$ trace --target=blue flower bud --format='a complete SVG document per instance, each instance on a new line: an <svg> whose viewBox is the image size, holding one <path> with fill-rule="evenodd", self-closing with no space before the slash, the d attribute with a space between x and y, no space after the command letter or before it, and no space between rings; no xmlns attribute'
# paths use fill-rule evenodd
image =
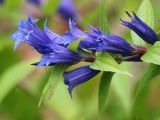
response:
<svg viewBox="0 0 160 120"><path fill-rule="evenodd" d="M72 95L72 92L73 88L74 88L80 84L81 84L87 81L97 75L100 71L91 69L91 68L88 67L90 66L85 66L78 68L74 70L67 72L64 73L64 80L65 84L69 86L68 90L69 90L70 95Z"/></svg>
<svg viewBox="0 0 160 120"><path fill-rule="evenodd" d="M126 12L129 17L130 17L132 21L130 22L125 21L121 20L122 21L122 25L123 25L131 29L132 30L138 35L145 41L150 44L154 44L155 42L160 40L158 35L151 29L153 28L151 28L145 23L133 12L133 16L134 14L133 18L128 12Z"/></svg>

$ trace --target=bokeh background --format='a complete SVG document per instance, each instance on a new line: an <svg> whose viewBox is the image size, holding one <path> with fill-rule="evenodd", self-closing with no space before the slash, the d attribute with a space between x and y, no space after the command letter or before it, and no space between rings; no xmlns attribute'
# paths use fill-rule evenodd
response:
<svg viewBox="0 0 160 120"><path fill-rule="evenodd" d="M64 34L68 29L68 23L62 19L57 12L57 8L59 4L59 0L42 0L42 4L37 5L26 0L4 0L4 3L0 5L0 120L98 120L98 87L100 74L91 80L77 87L73 92L73 97L71 98L67 90L67 86L61 81L50 100L38 107L39 100L44 87L50 76L52 68L51 67L43 68L31 66L30 64L40 59L40 55L32 48L26 44L22 44L15 52L13 50L14 42L10 40L10 35L17 30L17 25L19 20L26 19L30 12L34 18L41 18L37 25L43 29L43 24L46 17L48 18L48 27L59 34ZM131 72L134 76L133 78L117 74L113 78L107 102L107 105L103 120L131 120L132 107L134 99L134 90L135 90L138 78L142 75L148 64L140 63L123 63L122 66L127 70ZM135 13L143 0L106 0L106 14L112 33L119 35L131 42L130 30L122 26L120 22L120 18L127 19L125 12L126 10L130 12L135 10ZM80 15L78 22L78 26L83 30L88 31L87 25L90 24L96 27L99 27L99 8L100 0L73 0L74 3ZM145 120L160 120L160 80L157 76L150 84L145 95L146 95L145 106L142 111L142 118ZM160 27L160 23L158 21L160 17L160 0L151 0L155 15L155 30L158 31Z"/></svg>

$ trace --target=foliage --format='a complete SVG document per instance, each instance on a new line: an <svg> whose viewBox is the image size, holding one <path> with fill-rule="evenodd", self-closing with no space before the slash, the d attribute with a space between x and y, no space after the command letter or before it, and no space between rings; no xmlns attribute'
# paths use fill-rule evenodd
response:
<svg viewBox="0 0 160 120"><path fill-rule="evenodd" d="M91 0L74 1L78 9L81 14L78 25L83 29L89 24L100 27L103 32L111 34L111 31L123 37L136 45L147 46L147 52L140 58L145 62L150 63L149 65L140 63L130 63L126 62L119 65L113 58L115 57L110 54L105 52L100 53L96 53L97 59L90 67L99 70L103 71L103 72L91 80L75 89L75 93L72 100L68 93L67 88L63 83L63 78L62 74L68 66L59 65L55 65L50 75L47 70L30 65L35 57L39 58L39 55L35 56L31 53L35 51L27 47L23 44L16 52L12 52L13 46L13 42L9 38L12 32L16 30L16 25L19 20L27 16L31 11L34 17L38 17L43 16L43 21L48 16L49 27L61 33L69 29L65 22L60 19L56 11L59 1L55 0L51 0L45 1L43 5L39 6L29 4L24 0L6 0L5 4L0 6L0 34L0 55L1 53L0 68L0 119L15 120L48 120L52 119L61 120L89 120L98 119L98 108L101 119L120 120L136 119L155 120L160 118L159 89L160 82L159 81L160 66L159 57L159 50L160 42L157 42L153 45L148 45L133 32L126 31L120 28L119 18L123 16L126 9L135 11L139 8L137 12L138 16L151 27L154 28L159 29L158 24L154 24L154 18L157 22L160 14L159 7L160 1L152 0L131 1L103 0L100 2L95 0L91 1ZM44 92L48 95L44 98L45 94L42 95L42 100L49 97L54 93L54 97L37 107L42 90L45 85L48 86L55 86L48 90L49 87L45 87ZM80 38L68 46L71 51L77 51L78 45L83 38ZM89 63L82 62L70 69ZM40 21L37 25L43 28L43 22ZM130 77L131 73L134 77Z"/></svg>

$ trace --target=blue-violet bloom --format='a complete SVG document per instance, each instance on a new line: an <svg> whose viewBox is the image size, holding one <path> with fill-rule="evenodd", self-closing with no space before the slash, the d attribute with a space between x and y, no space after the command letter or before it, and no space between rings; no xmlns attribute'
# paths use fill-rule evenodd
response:
<svg viewBox="0 0 160 120"><path fill-rule="evenodd" d="M79 54L72 51L68 49L63 46L58 45L54 45L54 48L52 53L48 54L43 54L41 59L40 62L34 64L34 65L41 66L47 66L57 64L67 63L72 64L79 62L82 58L83 57Z"/></svg>
<svg viewBox="0 0 160 120"><path fill-rule="evenodd" d="M130 17L132 21L130 22L125 21L121 20L122 21L122 25L123 25L131 29L137 34L145 41L150 44L154 44L155 42L160 40L158 35L151 29L153 28L151 28L145 23L133 12L133 16L134 14L133 18L128 12L126 12L129 17Z"/></svg>
<svg viewBox="0 0 160 120"><path fill-rule="evenodd" d="M93 31L89 33L88 34L88 39L86 39L82 40L81 45L80 43L80 47L82 47L86 49L90 49L91 45L86 43L91 43L92 40L92 44L93 42L95 47L94 49L97 51L105 51L118 54L130 53L135 50L127 41L120 37L112 34L113 35L107 34L106 34L102 32L98 29L94 28L91 26L88 27ZM93 47L92 48L91 50L93 50Z"/></svg>
<svg viewBox="0 0 160 120"><path fill-rule="evenodd" d="M14 39L12 40L16 39L14 47L14 50L17 48L20 43L28 40L31 32L33 31L33 27L35 27L35 23L39 20L37 19L35 19L35 20L30 17L32 16L28 16L28 19L25 21L20 21L18 24L18 31L17 31L11 35L11 39Z"/></svg>
<svg viewBox="0 0 160 120"><path fill-rule="evenodd" d="M72 92L72 91L74 87L78 86L78 85L83 83L87 81L99 73L100 71L89 68L89 66L85 66L78 68L74 70L67 72L64 73L64 80L65 84L69 86L69 87L68 89L71 96Z"/></svg>
<svg viewBox="0 0 160 120"><path fill-rule="evenodd" d="M75 21L70 19L69 21L69 25L70 31L65 33L61 38L60 40L59 38L59 42L57 39L57 43L62 45L66 46L70 44L81 37L84 36L84 37L88 35L87 34L81 30L76 26L76 22Z"/></svg>
<svg viewBox="0 0 160 120"><path fill-rule="evenodd" d="M59 41L56 39L60 39L61 37L55 33L51 32L52 31L48 29L46 25L47 23L47 21L46 20L44 30L42 30L38 27L35 24L37 20L34 20L29 16L27 20L28 21L20 21L19 23L19 27L18 31L14 33L11 37L12 39L16 39L15 44L15 48L22 42L24 42L30 45L36 49L42 56L41 61L37 63L35 63L35 65L40 66L46 66L58 63L74 63L78 62L82 59L81 55L70 50L64 46L59 45L56 41Z"/></svg>
<svg viewBox="0 0 160 120"><path fill-rule="evenodd" d="M126 53L130 53L135 50L127 41L122 38L115 35L112 35L106 34L102 32L98 29L95 28L91 26L88 27L90 28L92 32L84 32L77 27L75 22L73 21L75 20L71 20L69 21L70 31L68 32L58 41L56 42L62 45L66 46L83 36L86 37L82 40L81 41L79 45L79 48L81 48L94 51L105 51L113 53L122 54Z"/></svg>

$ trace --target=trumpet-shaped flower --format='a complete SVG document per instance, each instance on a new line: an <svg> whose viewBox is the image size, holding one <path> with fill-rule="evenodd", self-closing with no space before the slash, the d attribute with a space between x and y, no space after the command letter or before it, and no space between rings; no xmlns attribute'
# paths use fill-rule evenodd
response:
<svg viewBox="0 0 160 120"><path fill-rule="evenodd" d="M80 47L93 50L93 48L97 51L107 51L107 52L120 54L129 53L135 50L127 41L120 37L112 34L113 35L107 34L106 34L102 32L98 29L94 28L91 26L88 27L93 31L89 33L88 34L88 39L86 39L82 40L81 45L80 43ZM93 43L93 46L89 46L91 45L86 43Z"/></svg>
<svg viewBox="0 0 160 120"><path fill-rule="evenodd" d="M46 66L53 65L59 63L57 64L64 63L69 63L73 64L79 62L82 58L82 56L81 55L70 50L64 47L59 45L55 45L52 53L48 54L43 54L42 58L41 58L40 62L36 63L34 63L38 66Z"/></svg>
<svg viewBox="0 0 160 120"><path fill-rule="evenodd" d="M133 18L128 12L126 12L129 17L130 17L132 21L130 22L125 21L121 20L122 21L122 25L123 25L131 29L137 34L145 41L150 44L154 44L155 42L160 40L158 35L151 29L153 28L151 28L145 23L133 12L133 16L134 14Z"/></svg>
<svg viewBox="0 0 160 120"><path fill-rule="evenodd" d="M28 21L23 21L19 22L19 27L18 31L11 36L12 39L16 39L15 44L15 48L22 42L24 42L30 45L36 49L42 56L41 61L37 63L35 63L35 65L40 66L46 66L58 63L74 63L78 62L82 58L81 55L70 50L64 46L58 44L57 41L62 37L60 36L48 29L46 25L47 21L46 20L44 30L42 30L35 25L36 21L30 18L32 17L30 17L26 20Z"/></svg>
<svg viewBox="0 0 160 120"><path fill-rule="evenodd" d="M79 68L78 68L74 70L67 72L64 73L64 79L65 85L66 83L69 87L68 89L71 96L73 88L79 85L80 84L81 84L87 81L92 78L100 72L100 71L89 68L89 66L84 66Z"/></svg>
<svg viewBox="0 0 160 120"><path fill-rule="evenodd" d="M35 23L39 20L37 19L33 20L35 19L33 19L29 16L27 20L25 21L20 21L18 24L18 31L17 31L11 35L11 39L16 39L14 49L16 49L20 43L26 41L24 42L28 41L29 38L31 33L33 32L33 28L35 27Z"/></svg>

